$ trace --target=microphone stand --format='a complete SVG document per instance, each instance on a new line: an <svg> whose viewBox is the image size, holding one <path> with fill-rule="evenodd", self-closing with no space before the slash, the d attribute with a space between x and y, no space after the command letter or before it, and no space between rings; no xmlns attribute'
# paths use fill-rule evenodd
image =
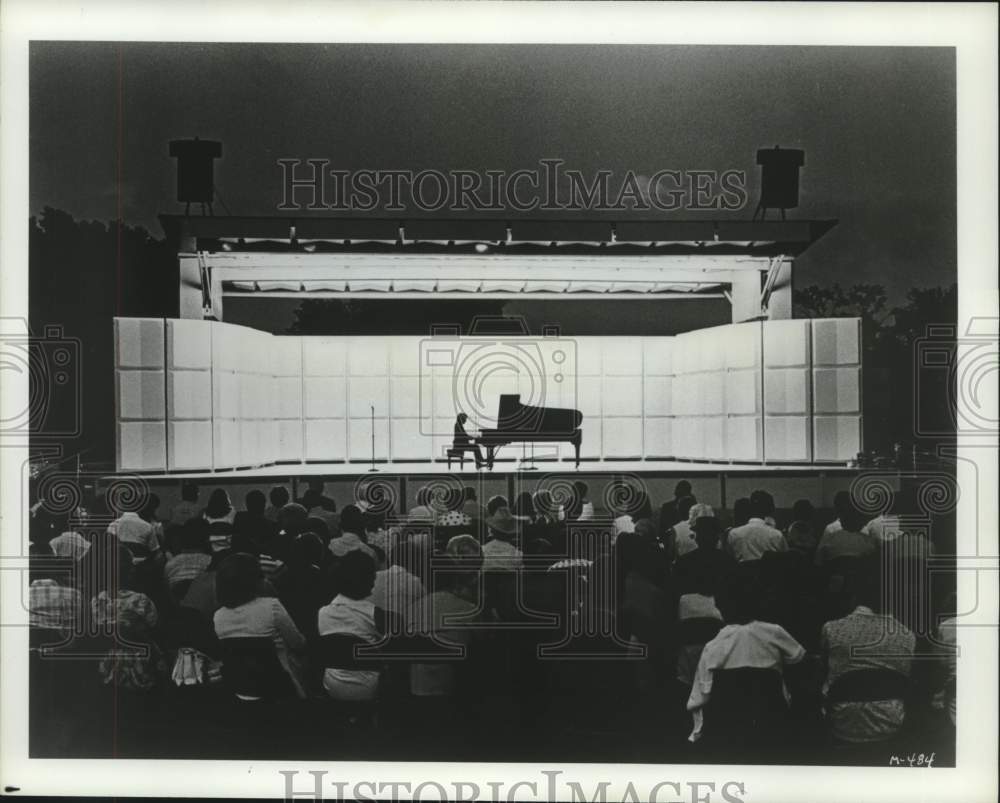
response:
<svg viewBox="0 0 1000 803"><path fill-rule="evenodd" d="M378 471L375 465L375 438L374 427L375 421L374 410L374 406L370 404L371 414L371 468L369 469L369 473Z"/></svg>

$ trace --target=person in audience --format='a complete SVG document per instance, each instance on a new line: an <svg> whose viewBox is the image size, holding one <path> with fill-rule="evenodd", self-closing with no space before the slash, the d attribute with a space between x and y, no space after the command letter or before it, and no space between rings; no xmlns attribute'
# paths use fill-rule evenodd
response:
<svg viewBox="0 0 1000 803"><path fill-rule="evenodd" d="M759 591L750 578L740 578L719 591L718 603L726 624L714 639L705 645L697 666L687 707L692 714L693 728L688 741L695 742L701 738L703 726L703 710L711 698L714 673L721 670L744 668L771 669L781 672L785 666L801 662L807 656L804 647L779 625L756 620Z"/></svg>
<svg viewBox="0 0 1000 803"><path fill-rule="evenodd" d="M308 513L318 507L328 509L336 510L336 506L335 501L325 495L325 481L319 477L311 477L307 483L307 490L296 502L304 507Z"/></svg>
<svg viewBox="0 0 1000 803"><path fill-rule="evenodd" d="M59 557L64 557L78 560L82 558L90 548L90 542L77 532L70 529L68 514L57 514L52 516L52 532L59 533L48 542L53 554Z"/></svg>
<svg viewBox="0 0 1000 803"><path fill-rule="evenodd" d="M399 534L395 531L387 528L384 514L369 511L364 512L365 541L370 547L381 549L384 554L388 553L394 545L394 539Z"/></svg>
<svg viewBox="0 0 1000 803"><path fill-rule="evenodd" d="M863 526L863 519L857 511L851 507L841 510L839 518L840 528L831 532L825 532L820 540L815 553L814 563L818 566L822 566L834 559L844 557L863 557L875 551L876 545L874 539L862 532Z"/></svg>
<svg viewBox="0 0 1000 803"><path fill-rule="evenodd" d="M742 526L748 523L752 513L750 501L749 497L739 497L734 502L732 513L732 524L729 529Z"/></svg>
<svg viewBox="0 0 1000 803"><path fill-rule="evenodd" d="M408 517L411 521L426 522L434 520L434 515L432 507L432 491L428 486L423 486L417 490L416 497L416 506L409 511Z"/></svg>
<svg viewBox="0 0 1000 803"><path fill-rule="evenodd" d="M291 501L291 498L288 489L283 486L275 486L269 491L268 498L269 502L264 514L267 519L277 524L280 511Z"/></svg>
<svg viewBox="0 0 1000 803"><path fill-rule="evenodd" d="M689 480L680 480L675 486L673 499L663 504L660 510L660 528L664 532L678 523L687 520L687 511L696 501ZM686 509L682 509L680 500L685 500ZM687 499L692 500L687 503Z"/></svg>
<svg viewBox="0 0 1000 803"><path fill-rule="evenodd" d="M523 564L523 553L514 544L518 530L518 522L505 507L499 509L486 520L488 539L482 548L483 562L483 571L517 571Z"/></svg>
<svg viewBox="0 0 1000 803"><path fill-rule="evenodd" d="M472 520L470 516L464 512L463 508L464 502L464 497L456 493L450 493L445 497L444 501L446 509L440 512L436 520L437 527L469 527Z"/></svg>
<svg viewBox="0 0 1000 803"><path fill-rule="evenodd" d="M509 508L509 504L507 498L501 495L495 495L488 500L486 510L486 517L492 516L500 507Z"/></svg>
<svg viewBox="0 0 1000 803"><path fill-rule="evenodd" d="M912 494L905 486L891 495L890 508L864 524L861 531L872 538L879 545L883 545L893 541L901 535L903 531L902 519L916 507L915 502L912 498Z"/></svg>
<svg viewBox="0 0 1000 803"><path fill-rule="evenodd" d="M424 555L423 547L408 539L397 543L387 556L386 565L377 569L371 597L372 601L378 608L399 615L405 614L414 602L424 596L426 590L421 578L424 573L422 566Z"/></svg>
<svg viewBox="0 0 1000 803"><path fill-rule="evenodd" d="M153 634L159 618L156 606L149 596L133 589L132 582L135 575L135 566L129 558L127 549L119 546L117 560L117 584L99 592L90 602L92 621L102 632L115 633L116 638L107 654L99 661L99 672L105 684L138 691L148 691L160 683L166 671L166 665Z"/></svg>
<svg viewBox="0 0 1000 803"><path fill-rule="evenodd" d="M730 552L738 562L759 560L767 551L785 552L789 548L782 533L767 521L773 522L774 504L772 496L765 491L754 491L750 498L751 517L745 525L731 529L727 541Z"/></svg>
<svg viewBox="0 0 1000 803"><path fill-rule="evenodd" d="M683 534L687 530L691 508L696 504L694 496L686 496L674 500L670 515L666 517L661 514L661 522L672 519L676 515L682 516L670 525L661 526L661 540L673 560L677 555L678 527Z"/></svg>
<svg viewBox="0 0 1000 803"><path fill-rule="evenodd" d="M220 607L218 592L218 570L227 557L235 553L230 550L224 550L212 554L212 559L207 570L193 579L186 593L180 603L181 607L188 608L198 611L206 622L211 624L215 613ZM277 593L272 584L260 574L255 590L256 595L260 597L276 597Z"/></svg>
<svg viewBox="0 0 1000 803"><path fill-rule="evenodd" d="M162 556L160 545L153 526L142 518L137 512L127 511L108 525L107 533L116 538L118 543L129 549L134 564L140 564L147 560L158 561Z"/></svg>
<svg viewBox="0 0 1000 803"><path fill-rule="evenodd" d="M305 508L294 502L289 502L279 511L278 522L278 533L272 546L268 551L282 560L287 555L291 542L297 535L310 529L308 523L308 514Z"/></svg>
<svg viewBox="0 0 1000 803"><path fill-rule="evenodd" d="M534 512L534 517L527 529L526 535L528 539L543 538L549 541L557 551L562 551L566 542L565 531L565 524L560 518L560 510L555 504L551 494L547 489L539 489L531 499L531 508Z"/></svg>
<svg viewBox="0 0 1000 803"><path fill-rule="evenodd" d="M370 558L374 559L374 555L364 539L366 529L364 515L357 505L346 505L341 514L341 533L339 537L331 538L328 548L335 558L342 558L351 551L360 550L366 553Z"/></svg>
<svg viewBox="0 0 1000 803"><path fill-rule="evenodd" d="M685 576L683 585L679 587L679 594L677 608L677 616L679 627L684 627L683 623L693 620L716 620L721 625L723 618L716 604L716 599L719 589L723 587L720 583L719 576L704 566L701 571ZM676 679L689 689L692 684L705 643L685 643L678 644L676 669ZM715 548L711 547L712 552L719 552Z"/></svg>
<svg viewBox="0 0 1000 803"><path fill-rule="evenodd" d="M306 690L302 666L296 652L305 648L305 640L279 599L273 596L264 597L258 594L259 584L263 578L257 558L246 553L231 553L221 563L218 570L217 585L219 608L214 613L213 622L216 635L220 640L242 638L272 638L278 659L298 697L305 698Z"/></svg>
<svg viewBox="0 0 1000 803"><path fill-rule="evenodd" d="M236 515L236 511L232 505L228 494L223 488L217 488L210 496L202 516L209 526L210 543L214 553L229 549L233 530L233 525Z"/></svg>
<svg viewBox="0 0 1000 803"><path fill-rule="evenodd" d="M318 610L318 633L320 638L332 635L352 636L369 644L381 640L384 630L384 622L380 628L376 607L371 599L376 573L375 562L371 556L359 550L354 550L346 555L336 568L336 585L338 592L331 602ZM368 669L329 667L324 669L323 688L330 697L343 701L367 701L377 698L380 674L377 668Z"/></svg>
<svg viewBox="0 0 1000 803"><path fill-rule="evenodd" d="M594 505L589 499L589 486L585 482L577 480L573 484L573 492L572 501L566 513L566 520L573 521L579 520L583 521L592 520L594 517Z"/></svg>
<svg viewBox="0 0 1000 803"><path fill-rule="evenodd" d="M276 523L269 520L265 515L267 499L262 491L254 489L248 492L244 499L245 509L236 513L233 522L233 531L246 534L253 543L258 552L264 551L271 543L278 530Z"/></svg>
<svg viewBox="0 0 1000 803"><path fill-rule="evenodd" d="M323 560L326 549L318 534L304 531L292 540L285 570L272 581L279 599L304 637L312 643L318 635L316 614L320 608L330 602L334 594L334 583L329 574L323 571Z"/></svg>
<svg viewBox="0 0 1000 803"><path fill-rule="evenodd" d="M734 574L736 567L735 560L725 551L719 548L723 528L721 522L714 516L697 517L692 526L696 548L678 558L674 567L674 576L679 594L697 593L697 589L705 587L706 582L714 589L722 588Z"/></svg>
<svg viewBox="0 0 1000 803"><path fill-rule="evenodd" d="M958 626L957 605L957 596L955 592L950 592L941 612L936 634L933 642L935 650L942 658L939 675L941 679L941 686L933 701L934 707L945 710L953 729L956 724L956 693L957 671L957 630Z"/></svg>
<svg viewBox="0 0 1000 803"><path fill-rule="evenodd" d="M871 563L866 569L852 576L854 609L847 616L824 623L821 633L821 651L826 669L822 693L826 696L840 679L852 672L868 670L888 670L905 679L910 676L916 641L914 634L893 618L880 612L881 591L877 564ZM885 699L831 702L826 705L827 720L835 740L844 743L862 743L883 741L895 735L903 724L905 712L903 699L886 689L884 693L895 696Z"/></svg>
<svg viewBox="0 0 1000 803"><path fill-rule="evenodd" d="M406 622L410 631L434 638L437 643L453 647L471 645L473 630L463 625L475 623L479 609L479 573L482 563L482 553L478 542L470 535L454 536L448 543L445 552L451 563L451 570L435 573L435 588L415 603L407 613ZM443 660L439 662L413 662L410 669L410 690L413 695L419 697L453 696L458 688L458 672L462 667L463 661Z"/></svg>
<svg viewBox="0 0 1000 803"><path fill-rule="evenodd" d="M534 523L536 516L536 510L531 493L527 491L522 491L516 498L512 513L516 516Z"/></svg>
<svg viewBox="0 0 1000 803"><path fill-rule="evenodd" d="M317 518L322 520L329 532L333 533L339 530L339 525L340 517L338 512L336 503L332 500L324 497L317 506L308 509L308 514L310 518Z"/></svg>
<svg viewBox="0 0 1000 803"><path fill-rule="evenodd" d="M163 573L168 590L173 591L183 583L189 583L207 570L211 562L211 551L207 521L199 518L191 518L181 527L177 540L179 552L166 561Z"/></svg>
<svg viewBox="0 0 1000 803"><path fill-rule="evenodd" d="M471 520L480 521L486 517L484 508L478 501L475 488L467 485L464 489L464 501L462 510Z"/></svg>
<svg viewBox="0 0 1000 803"><path fill-rule="evenodd" d="M50 570L43 573L49 576L35 576L30 580L28 602L29 627L60 631L67 635L78 631L82 626L83 600L81 592L71 584L72 576L71 572L61 572Z"/></svg>
<svg viewBox="0 0 1000 803"><path fill-rule="evenodd" d="M163 523L157 518L157 512L160 505L160 499L158 495L151 493L148 497L145 505L139 512L140 517L152 526L154 533L162 550L164 544Z"/></svg>
<svg viewBox="0 0 1000 803"><path fill-rule="evenodd" d="M715 514L713 509L710 505L703 503L695 503L690 506L687 519L681 521L674 525L673 549L674 553L678 558L698 548L695 539L694 523L700 518L714 518Z"/></svg>
<svg viewBox="0 0 1000 803"><path fill-rule="evenodd" d="M824 528L823 535L831 534L843 528L841 520L845 512L849 513L852 509L851 497L849 492L845 490L841 490L836 493L833 500L833 507L837 517Z"/></svg>
<svg viewBox="0 0 1000 803"><path fill-rule="evenodd" d="M170 523L180 526L184 525L189 519L195 518L200 516L202 511L197 503L198 501L200 490L197 484L190 482L183 482L181 488L181 501L171 510Z"/></svg>
<svg viewBox="0 0 1000 803"><path fill-rule="evenodd" d="M794 503L792 511L792 520L785 532L786 541L790 549L812 558L818 545L819 537L814 526L815 510L810 501L805 499L800 499Z"/></svg>

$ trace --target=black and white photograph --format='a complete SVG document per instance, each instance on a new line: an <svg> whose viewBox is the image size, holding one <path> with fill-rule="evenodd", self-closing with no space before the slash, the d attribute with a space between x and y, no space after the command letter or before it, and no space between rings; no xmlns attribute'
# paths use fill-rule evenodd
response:
<svg viewBox="0 0 1000 803"><path fill-rule="evenodd" d="M68 7L16 2L4 10L0 318L3 707L0 777L7 795L205 795L324 799L763 801L997 799L997 708L997 5L987 4L771 4L493 3L177 5Z"/></svg>

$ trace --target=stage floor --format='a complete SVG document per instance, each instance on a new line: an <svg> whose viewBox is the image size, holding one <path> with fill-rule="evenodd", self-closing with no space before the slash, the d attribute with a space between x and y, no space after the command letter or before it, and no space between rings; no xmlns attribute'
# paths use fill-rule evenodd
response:
<svg viewBox="0 0 1000 803"><path fill-rule="evenodd" d="M286 464L230 469L149 473L141 472L121 472L125 474L137 474L147 479L206 480L262 480L283 477L303 478L313 476L336 477L359 477L369 473L390 476L446 474L473 477L505 476L511 474L541 475L545 474L578 475L619 473L646 475L730 475L751 474L842 475L856 473L859 469L841 464L750 464L695 462L664 460L583 460L577 469L571 461L554 461L536 460L532 463L498 459L492 471L475 469L473 461L467 459L463 469L455 461L450 469L446 462L377 462L373 473L369 463L353 462Z"/></svg>

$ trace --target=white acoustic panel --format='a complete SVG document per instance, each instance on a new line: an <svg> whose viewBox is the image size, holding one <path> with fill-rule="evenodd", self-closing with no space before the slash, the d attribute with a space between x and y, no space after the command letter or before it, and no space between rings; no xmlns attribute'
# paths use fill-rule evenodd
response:
<svg viewBox="0 0 1000 803"><path fill-rule="evenodd" d="M239 421L225 420L215 420L213 428L213 464L215 468L230 468L241 465L240 426Z"/></svg>
<svg viewBox="0 0 1000 803"><path fill-rule="evenodd" d="M274 418L301 418L303 414L303 382L301 376L276 376L272 381L271 387L273 395L271 409Z"/></svg>
<svg viewBox="0 0 1000 803"><path fill-rule="evenodd" d="M299 420L279 420L275 422L277 435L276 454L276 459L282 461L300 461L304 459L303 452L303 423Z"/></svg>
<svg viewBox="0 0 1000 803"><path fill-rule="evenodd" d="M379 417L387 417L389 413L388 393L389 389L389 382L387 377L369 377L351 376L348 383L349 416L355 418L370 417L374 406L374 416Z"/></svg>
<svg viewBox="0 0 1000 803"><path fill-rule="evenodd" d="M307 418L345 418L347 410L346 397L346 377L305 377L303 384L303 415Z"/></svg>
<svg viewBox="0 0 1000 803"><path fill-rule="evenodd" d="M722 415L726 410L725 393L726 389L725 372L721 369L701 374L701 407L700 412L705 415Z"/></svg>
<svg viewBox="0 0 1000 803"><path fill-rule="evenodd" d="M167 393L169 415L171 419L212 419L212 377L210 371L168 370Z"/></svg>
<svg viewBox="0 0 1000 803"><path fill-rule="evenodd" d="M280 459L279 448L279 430L278 421L272 419L258 421L258 428L259 450L258 458L261 463L273 463Z"/></svg>
<svg viewBox="0 0 1000 803"><path fill-rule="evenodd" d="M602 397L604 417L635 416L642 416L642 377L637 375L629 377L605 377L603 381Z"/></svg>
<svg viewBox="0 0 1000 803"><path fill-rule="evenodd" d="M719 416L711 417L707 416L701 419L703 440L702 441L703 456L710 460L722 460L727 458L725 443L726 418Z"/></svg>
<svg viewBox="0 0 1000 803"><path fill-rule="evenodd" d="M270 355L270 371L274 376L300 378L302 374L302 358L303 338L292 336L272 336L268 347Z"/></svg>
<svg viewBox="0 0 1000 803"><path fill-rule="evenodd" d="M213 416L218 419L235 419L240 417L241 403L240 375L226 371L214 370L212 381L214 392L214 399Z"/></svg>
<svg viewBox="0 0 1000 803"><path fill-rule="evenodd" d="M205 331L210 332L211 344L211 365L216 372L240 372L245 361L243 352L248 337L243 327L220 324L212 326L210 322L185 321L177 323L199 324L205 326ZM183 327L178 331L185 331L190 336L199 329L191 327Z"/></svg>
<svg viewBox="0 0 1000 803"><path fill-rule="evenodd" d="M389 422L387 418L375 418L374 425L370 418L353 418L348 420L348 459L352 461L362 461L371 459L372 453L372 434L374 430L374 447L376 460L386 460L389 456Z"/></svg>
<svg viewBox="0 0 1000 803"><path fill-rule="evenodd" d="M787 367L808 366L811 358L810 347L810 320L791 320L762 321L764 347L763 359L765 367Z"/></svg>
<svg viewBox="0 0 1000 803"><path fill-rule="evenodd" d="M760 416L750 416L728 417L726 421L725 437L726 449L726 456L729 460L750 462L759 461L763 458L761 440L762 428Z"/></svg>
<svg viewBox="0 0 1000 803"><path fill-rule="evenodd" d="M764 431L765 459L771 461L781 461L796 462L809 461L811 457L811 436L808 416L765 416Z"/></svg>
<svg viewBox="0 0 1000 803"><path fill-rule="evenodd" d="M166 470L166 422L135 422L125 421L118 423L118 444L117 467L121 471L158 470Z"/></svg>
<svg viewBox="0 0 1000 803"><path fill-rule="evenodd" d="M248 466L259 465L262 461L262 447L259 422L255 420L241 420L240 425L240 464Z"/></svg>
<svg viewBox="0 0 1000 803"><path fill-rule="evenodd" d="M603 375L603 347L605 338L599 337L581 337L575 339L576 345L576 375L590 377Z"/></svg>
<svg viewBox="0 0 1000 803"><path fill-rule="evenodd" d="M642 437L643 433L641 416L626 418L605 418L602 423L602 430L603 456L609 458L641 458L643 449Z"/></svg>
<svg viewBox="0 0 1000 803"><path fill-rule="evenodd" d="M172 470L184 470L211 469L213 465L212 438L212 421L204 421L169 421L168 426L168 468Z"/></svg>
<svg viewBox="0 0 1000 803"><path fill-rule="evenodd" d="M700 370L698 351L699 345L692 332L677 335L674 339L672 359L673 371L674 375L685 375Z"/></svg>
<svg viewBox="0 0 1000 803"><path fill-rule="evenodd" d="M450 420L453 425L459 406L470 408L464 411L474 420L478 418L478 414L487 415L494 419L496 415L496 408L491 406L487 410L486 406L478 405L459 404L456 400L460 396L468 397L467 393L460 387L456 387L456 383L450 375L446 377L439 376L435 373L432 380L431 414L436 418ZM426 405L426 397L421 396L421 406ZM421 409L421 414L426 414L427 410ZM423 383L421 387L422 391L426 387Z"/></svg>
<svg viewBox="0 0 1000 803"><path fill-rule="evenodd" d="M701 451L703 442L701 420L695 417L673 418L672 437L676 457L693 458L701 457Z"/></svg>
<svg viewBox="0 0 1000 803"><path fill-rule="evenodd" d="M861 416L823 416L819 415L814 418L814 458L817 462L824 461L844 462L855 458L861 450Z"/></svg>
<svg viewBox="0 0 1000 803"><path fill-rule="evenodd" d="M727 414L738 415L760 414L761 407L760 374L756 369L745 370L727 371L726 376L725 406Z"/></svg>
<svg viewBox="0 0 1000 803"><path fill-rule="evenodd" d="M643 408L646 416L669 416L673 413L671 398L672 376L648 376L644 377L643 398Z"/></svg>
<svg viewBox="0 0 1000 803"><path fill-rule="evenodd" d="M581 458L598 458L602 456L602 434L603 422L601 418L596 416L589 419L585 416L581 424L582 443L580 452ZM570 456L574 453L571 445L566 454Z"/></svg>
<svg viewBox="0 0 1000 803"><path fill-rule="evenodd" d="M347 361L348 339L344 337L324 337L301 337L302 351L303 374L307 376L346 376Z"/></svg>
<svg viewBox="0 0 1000 803"><path fill-rule="evenodd" d="M673 374L672 353L674 338L670 337L644 337L642 342L644 373L647 376L668 376Z"/></svg>
<svg viewBox="0 0 1000 803"><path fill-rule="evenodd" d="M724 356L725 364L728 369L744 369L759 368L761 360L760 354L761 348L761 321L737 324L721 327L724 331Z"/></svg>
<svg viewBox="0 0 1000 803"><path fill-rule="evenodd" d="M644 456L648 458L664 458L674 456L674 451L672 441L672 418L646 416L644 423L644 438L643 442Z"/></svg>
<svg viewBox="0 0 1000 803"><path fill-rule="evenodd" d="M675 414L681 416L692 416L699 415L703 408L704 384L703 373L692 373L675 376L672 385L672 400Z"/></svg>
<svg viewBox="0 0 1000 803"><path fill-rule="evenodd" d="M766 369L764 376L764 406L765 414L805 414L809 413L808 372L802 369L794 368L792 369Z"/></svg>
<svg viewBox="0 0 1000 803"><path fill-rule="evenodd" d="M728 326L703 329L689 333L693 344L693 351L692 356L695 362L693 370L702 371L717 371L725 368L725 348L728 344L727 340Z"/></svg>
<svg viewBox="0 0 1000 803"><path fill-rule="evenodd" d="M350 376L366 377L387 375L389 370L389 347L390 339L383 337L352 337L349 342L348 355L348 372Z"/></svg>
<svg viewBox="0 0 1000 803"><path fill-rule="evenodd" d="M427 373L421 359L421 345L427 338L399 336L390 339L389 348L390 371L393 376L418 376Z"/></svg>
<svg viewBox="0 0 1000 803"><path fill-rule="evenodd" d="M422 428L420 419L393 418L392 423L391 438L392 460L425 460L433 457L433 445L432 438L424 433L427 429L426 425Z"/></svg>
<svg viewBox="0 0 1000 803"><path fill-rule="evenodd" d="M813 365L818 366L841 365L855 365L860 363L860 323L858 318L846 318L844 319L825 319L812 321L812 335Z"/></svg>
<svg viewBox="0 0 1000 803"><path fill-rule="evenodd" d="M421 413L421 379L416 376L394 376L390 380L390 390L389 394L390 406L390 413L392 418L408 418L419 417ZM427 382L428 392L430 387L430 382Z"/></svg>
<svg viewBox="0 0 1000 803"><path fill-rule="evenodd" d="M636 339L631 337L608 337L603 344L603 372L605 376L634 376L641 375L643 368L643 354L641 349L637 347Z"/></svg>
<svg viewBox="0 0 1000 803"><path fill-rule="evenodd" d="M838 368L816 368L813 372L814 389L813 394L813 406L814 414L860 413L860 369L856 367L842 367Z"/></svg>
<svg viewBox="0 0 1000 803"><path fill-rule="evenodd" d="M166 321L167 343L167 367L174 369L208 369L212 367L214 359L213 352L213 339L219 335L215 334L225 325L209 321L171 319ZM238 337L238 333L227 332L228 337ZM225 327L229 330L240 327Z"/></svg>
<svg viewBox="0 0 1000 803"><path fill-rule="evenodd" d="M116 372L118 389L118 416L120 420L151 419L164 419L166 415L164 400L164 374L162 370L127 370Z"/></svg>
<svg viewBox="0 0 1000 803"><path fill-rule="evenodd" d="M305 427L304 460L337 462L347 460L347 421L343 419L306 419Z"/></svg>
<svg viewBox="0 0 1000 803"><path fill-rule="evenodd" d="M129 318L114 318L116 350L116 363L119 368L164 368L164 319Z"/></svg>

